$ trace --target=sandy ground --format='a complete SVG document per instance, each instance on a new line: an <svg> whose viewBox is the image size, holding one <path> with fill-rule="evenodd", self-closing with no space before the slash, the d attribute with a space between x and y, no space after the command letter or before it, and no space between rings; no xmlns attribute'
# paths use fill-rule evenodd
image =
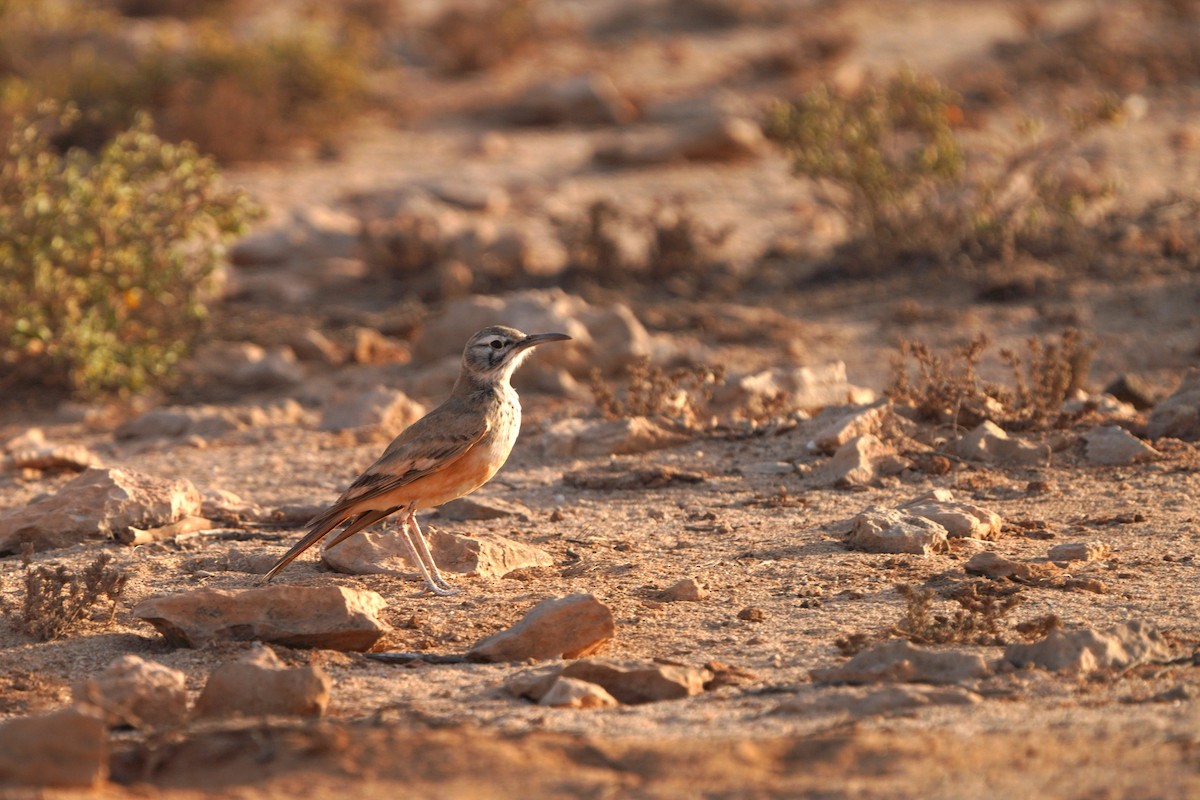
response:
<svg viewBox="0 0 1200 800"><path fill-rule="evenodd" d="M455 653L515 621L544 597L592 592L612 609L618 629L604 656L737 667L737 681L685 700L599 710L548 709L515 699L499 689L523 665L390 665L356 654L276 648L288 664L318 663L334 680L325 719L198 725L160 737L114 732L113 777L98 794L60 790L46 796L380 796L415 791L449 797L955 797L1185 798L1200 794L1197 711L1200 674L1189 657L1200 642L1196 572L1200 559L1200 464L1194 444L1169 443L1154 462L1128 467L1095 467L1070 445L1036 468L960 463L943 476L912 472L860 491L815 487L801 474L824 459L808 450L809 422L776 436L700 436L684 446L637 456L570 460L543 455L544 429L560 417L594 413L588 403L525 391L526 429L506 468L480 494L527 505L529 519L429 523L459 533L494 531L548 550L556 564L497 581L457 578L465 593L451 598L414 597L415 584L392 576L332 574L309 557L283 574L287 583L365 587L386 597L390 632L379 649ZM590 147L612 135L611 129L504 129L500 154L479 149L490 123L471 109L542 72L585 65L608 70L619 87L660 103L697 97L754 110L785 88L779 81L736 82L743 59L802 31L752 20L724 29L647 35L607 46L560 45L476 79L411 75L404 85L418 111L402 130L380 121L363 123L337 159L238 169L232 175L275 213L451 175L509 187L521 211L611 196L633 208L676 196L711 225L736 224L726 257L749 265L765 243L790 233L828 242L840 225L778 153L728 165L686 164L611 171L589 168ZM979 280L930 273L792 287L723 299L627 298L650 329L696 359L765 367L845 361L851 382L882 391L900 339L920 339L940 347L962 344L982 330L1002 347L1078 325L1097 343L1088 389L1134 370L1165 395L1198 359L1200 284L1194 271L1124 278L1063 277L1030 298L1002 304L978 302ZM1055 614L1071 629L1142 620L1165 632L1179 661L1079 676L999 667L968 686L977 702L865 711L855 702L878 688L814 683L809 671L845 662L835 641L858 632L882 639L898 623L905 605L897 583L945 589L967 580L965 547L929 557L856 553L842 545L842 523L869 505L894 506L937 486L997 513L1009 524L992 549L1012 559L1041 562L1055 543L1101 540L1113 549L1109 557L1073 568L1071 577L1101 582L1104 592L1027 586L1007 625ZM196 650L172 648L130 612L141 599L189 588L250 588L258 577L189 566L252 547L282 554L297 528L242 543L205 539L142 546L88 544L36 555L35 563L84 564L103 549L130 577L113 622L45 644L0 625L0 717L19 716L64 706L75 681L129 652L184 671L195 694L210 671L247 647L235 642ZM329 501L377 455L385 440L360 441L300 424L261 427L196 446L120 442L112 434L121 412L90 417L20 407L0 416L0 440L38 424L50 441L84 443L110 463L234 492L265 507ZM847 81L905 64L949 78L992 63L994 44L1019 34L1007 3L838 3L820 13L821 23L852 34L856 43L832 77ZM1167 150L1165 143L1195 114L1195 89L1151 97L1152 113L1090 141L1132 205L1170 189L1187 190L1200 172L1200 152ZM590 491L564 485L563 473L610 465L669 466L702 473L702 483L644 490ZM17 507L71 479L71 474L0 475L0 507ZM700 602L662 602L657 592L683 578L696 578L711 590ZM21 559L0 559L0 588L11 609L19 602ZM279 311L243 303L227 311L244 326L276 324ZM1046 24L1065 26L1091 12L1089 3L1053 3ZM321 323L328 308L318 304L296 312L297 327ZM1036 436L1067 441L1096 420ZM999 661L1001 645L953 645ZM747 335L740 322L756 314L774 321ZM799 466L781 475L759 468L780 461ZM1030 88L1030 103L1045 107L1049 94ZM253 405L289 394L238 398ZM387 312L373 297L363 309Z"/></svg>

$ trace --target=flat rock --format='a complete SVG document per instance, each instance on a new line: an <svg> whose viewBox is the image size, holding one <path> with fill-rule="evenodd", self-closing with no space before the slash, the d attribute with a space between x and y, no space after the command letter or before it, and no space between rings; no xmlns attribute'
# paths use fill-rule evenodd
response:
<svg viewBox="0 0 1200 800"><path fill-rule="evenodd" d="M317 665L308 665L289 668L268 648L255 646L250 652L238 659L221 665L211 673L197 701L195 711L197 716L223 718L242 716L267 716L271 715L315 717L322 716L328 705L332 683L330 677Z"/></svg>
<svg viewBox="0 0 1200 800"><path fill-rule="evenodd" d="M1075 561L1090 562L1104 558L1111 554L1112 549L1108 544L1098 541L1076 542L1063 543L1050 548L1047 554L1048 561L1057 562L1068 562Z"/></svg>
<svg viewBox="0 0 1200 800"><path fill-rule="evenodd" d="M66 470L81 471L91 467L102 466L102 460L84 446L75 444L57 445L47 441L41 428L32 427L0 445L0 469L23 470Z"/></svg>
<svg viewBox="0 0 1200 800"><path fill-rule="evenodd" d="M273 389L291 386L304 380L306 373L291 348L284 346L274 346L267 348L248 342L229 342L213 341L198 348L189 366L205 379L229 384L246 390Z"/></svg>
<svg viewBox="0 0 1200 800"><path fill-rule="evenodd" d="M538 705L565 708L599 708L616 706L620 703L603 687L595 683L574 678L559 676L538 701Z"/></svg>
<svg viewBox="0 0 1200 800"><path fill-rule="evenodd" d="M933 521L896 510L884 509L872 506L868 508L853 519L845 544L852 549L875 553L909 553L927 556L948 550L947 531L943 526Z"/></svg>
<svg viewBox="0 0 1200 800"><path fill-rule="evenodd" d="M532 516L532 512L528 507L521 503L488 496L470 495L449 502L437 508L437 516L441 519L455 521L491 520L512 517L527 519Z"/></svg>
<svg viewBox="0 0 1200 800"><path fill-rule="evenodd" d="M694 578L684 578L674 583L659 593L659 599L668 602L699 602L710 596L707 588L700 582Z"/></svg>
<svg viewBox="0 0 1200 800"><path fill-rule="evenodd" d="M23 542L31 543L35 550L55 549L91 539L128 539L132 528L152 528L173 523L185 517L199 515L202 497L190 481L162 479L129 469L111 468L90 468L62 486L54 495L0 514L0 555L18 552Z"/></svg>
<svg viewBox="0 0 1200 800"><path fill-rule="evenodd" d="M703 483L710 477L705 473L677 468L667 465L643 467L636 467L629 464L619 463L611 466L567 472L563 476L563 483L574 488L596 491L617 491L658 489L673 485Z"/></svg>
<svg viewBox="0 0 1200 800"><path fill-rule="evenodd" d="M391 435L395 435L424 415L427 411L423 405L413 400L402 391L384 386L377 386L358 392L343 392L333 398L323 411L318 427L321 431L364 430L378 430Z"/></svg>
<svg viewBox="0 0 1200 800"><path fill-rule="evenodd" d="M194 437L213 440L234 431L271 425L295 424L303 418L304 410L296 400L288 400L261 406L171 406L152 409L120 425L114 435L119 439L148 439Z"/></svg>
<svg viewBox="0 0 1200 800"><path fill-rule="evenodd" d="M972 556L963 567L968 574L980 575L992 579L1007 579L1024 584L1039 584L1061 577L1061 570L1053 564L1015 561L992 551L983 551Z"/></svg>
<svg viewBox="0 0 1200 800"><path fill-rule="evenodd" d="M1185 376L1179 387L1169 396L1154 407L1147 420L1146 433L1152 439L1171 437L1186 441L1200 441L1200 369L1192 369Z"/></svg>
<svg viewBox="0 0 1200 800"><path fill-rule="evenodd" d="M758 157L764 152L765 138L758 123L744 117L722 115L717 117L688 120L650 132L636 131L619 134L613 141L596 149L593 156L597 163L610 166L643 166L685 161L727 162Z"/></svg>
<svg viewBox="0 0 1200 800"><path fill-rule="evenodd" d="M266 511L255 503L245 500L235 493L220 488L210 488L203 491L200 514L203 518L228 524L249 521L258 521L267 519Z"/></svg>
<svg viewBox="0 0 1200 800"><path fill-rule="evenodd" d="M753 373L731 376L720 386L715 389L710 405L716 414L733 418L760 418L768 409L801 410L807 411L825 406L846 404L851 392L844 362L837 361L818 366L777 368Z"/></svg>
<svg viewBox="0 0 1200 800"><path fill-rule="evenodd" d="M955 446L956 455L970 460L1030 466L1048 463L1050 456L1050 447L1012 438L1002 428L987 419L966 435Z"/></svg>
<svg viewBox="0 0 1200 800"><path fill-rule="evenodd" d="M0 786L55 787L84 787L98 790L108 777L108 753L107 726L101 713L95 709L72 707L41 715L12 718L0 723Z"/></svg>
<svg viewBox="0 0 1200 800"><path fill-rule="evenodd" d="M1131 621L1109 628L1066 631L1060 628L1052 629L1043 640L1030 644L1012 644L1006 649L1004 659L1018 667L1036 666L1051 671L1083 674L1105 669L1122 670L1148 663L1162 663L1173 658L1171 647L1154 626L1141 621Z"/></svg>
<svg viewBox="0 0 1200 800"><path fill-rule="evenodd" d="M610 125L628 122L636 116L636 107L621 94L608 76L597 72L590 72L568 78L543 82L530 87L506 109L506 114L514 123L530 125L549 125L563 123L582 125Z"/></svg>
<svg viewBox="0 0 1200 800"><path fill-rule="evenodd" d="M888 420L894 417L890 403L878 403L863 407L844 407L840 406L826 409L812 421L813 433L807 444L808 450L831 455L851 440L866 435L879 436Z"/></svg>
<svg viewBox="0 0 1200 800"><path fill-rule="evenodd" d="M818 682L861 684L879 682L953 684L986 677L990 672L981 654L947 650L935 651L918 647L905 640L892 640L860 652L844 665L832 668L812 670L812 678Z"/></svg>
<svg viewBox="0 0 1200 800"><path fill-rule="evenodd" d="M666 420L639 416L616 420L593 420L570 418L555 422L541 437L541 447L546 454L561 457L591 458L612 455L634 455L674 447L693 441L695 434Z"/></svg>
<svg viewBox="0 0 1200 800"><path fill-rule="evenodd" d="M470 536L436 530L429 533L428 540L435 562L442 571L491 579L501 578L514 570L553 565L554 559L546 550L482 530ZM333 570L349 574L396 574L414 580L420 577L415 564L411 562L399 535L389 532L364 531L331 548L321 550L322 561Z"/></svg>
<svg viewBox="0 0 1200 800"><path fill-rule="evenodd" d="M1090 430L1082 436L1087 460L1093 464L1115 466L1122 466L1151 460L1160 455L1158 451L1119 426L1107 426Z"/></svg>
<svg viewBox="0 0 1200 800"><path fill-rule="evenodd" d="M919 516L942 525L947 531L947 535L953 538L964 537L985 540L994 540L1000 537L1003 525L1003 519L996 513L965 502L955 500L950 490L939 488L923 494L900 506L898 509L914 516Z"/></svg>
<svg viewBox="0 0 1200 800"><path fill-rule="evenodd" d="M882 476L898 474L911 465L909 460L901 456L889 445L872 435L868 434L853 438L841 446L829 461L816 470L813 477L818 484L832 486L867 486L876 483Z"/></svg>
<svg viewBox="0 0 1200 800"><path fill-rule="evenodd" d="M470 649L468 655L475 659L494 662L557 658L579 658L595 652L615 636L615 623L611 610L591 594L575 594L564 597L547 599L537 604L520 621L510 628L479 640Z"/></svg>
<svg viewBox="0 0 1200 800"><path fill-rule="evenodd" d="M824 712L844 713L854 717L863 717L910 712L917 709L945 705L976 705L984 700L979 694L959 686L928 686L912 684L902 684L867 689L852 687L841 689L825 689L816 697L798 698L782 702L778 707L778 712L810 714Z"/></svg>
<svg viewBox="0 0 1200 800"><path fill-rule="evenodd" d="M1103 392L1131 406L1138 411L1150 410L1155 404L1156 393L1154 387L1144 378L1134 373L1123 373L1104 387Z"/></svg>
<svg viewBox="0 0 1200 800"><path fill-rule="evenodd" d="M134 607L134 616L151 623L172 646L199 647L217 640L262 641L293 647L311 647L338 650L361 651L368 649L390 629L377 617L387 604L376 592L330 585L316 586L271 585L266 587L234 591L207 589L182 592L146 599Z"/></svg>
<svg viewBox="0 0 1200 800"><path fill-rule="evenodd" d="M699 694L704 691L706 683L713 678L713 673L707 669L653 662L601 659L581 659L567 664L520 672L506 683L506 688L510 693L539 702L563 678L587 682L601 686L621 704L632 705L683 698Z"/></svg>
<svg viewBox="0 0 1200 800"><path fill-rule="evenodd" d="M137 728L165 728L177 726L186 719L188 712L188 698L185 673L153 661L147 661L136 655L130 654L117 658L101 671L73 687L74 703L89 705L101 710L109 726L126 725Z"/></svg>

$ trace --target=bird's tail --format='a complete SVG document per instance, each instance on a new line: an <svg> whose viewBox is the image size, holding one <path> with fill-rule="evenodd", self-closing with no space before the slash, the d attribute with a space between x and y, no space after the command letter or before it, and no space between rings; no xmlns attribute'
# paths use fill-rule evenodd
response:
<svg viewBox="0 0 1200 800"><path fill-rule="evenodd" d="M264 577L264 582L269 581L298 556L341 524L350 516L348 510L337 504L316 517L310 523L310 531L290 549L271 569Z"/></svg>

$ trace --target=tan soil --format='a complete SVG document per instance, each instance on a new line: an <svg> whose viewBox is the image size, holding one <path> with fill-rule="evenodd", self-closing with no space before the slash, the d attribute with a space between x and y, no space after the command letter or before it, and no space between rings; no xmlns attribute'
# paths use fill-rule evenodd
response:
<svg viewBox="0 0 1200 800"><path fill-rule="evenodd" d="M763 475L745 467L776 461L819 462L806 450L807 426L780 435L739 439L701 438L684 447L617 461L632 466L667 465L705 473L704 483L641 491L585 491L561 483L566 471L604 467L610 460L547 460L540 455L539 432L555 418L592 412L588 406L525 392L526 430L504 471L480 493L521 502L534 511L530 522L430 522L462 533L491 529L547 549L560 565L493 582L457 578L465 593L451 598L413 597L418 585L392 577L334 575L305 558L283 574L287 582L340 584L376 590L389 601L387 649L451 654L512 623L543 597L590 591L613 609L618 632L604 655L701 665L714 660L748 672L739 682L684 701L589 711L543 709L497 691L519 665L387 665L356 654L279 650L286 661L319 663L335 680L325 721L197 727L148 740L131 732L114 733L114 776L99 794L59 791L46 796L287 797L438 795L445 797L1192 797L1200 793L1199 671L1188 658L1200 641L1200 459L1194 446L1175 443L1155 463L1121 468L1090 467L1070 448L1037 469L963 465L942 476L918 475L860 492L802 488L796 475ZM481 155L476 142L489 127L469 110L557 65L608 68L621 89L655 99L724 90L752 108L786 87L767 81L734 86L729 75L740 59L800 31L748 23L719 31L645 36L625 48L550 45L529 59L465 81L414 76L402 88L417 100L407 129L365 122L339 159L240 169L233 176L275 211L447 174L527 183L532 204L604 195L641 210L678 195L705 221L740 225L730 247L734 259L771 236L830 218L779 154L727 166L689 164L610 172L585 169L589 147L611 131L505 128L502 156ZM1045 531L1009 529L994 549L1011 559L1039 560L1054 543L1099 540L1113 547L1112 557L1073 568L1072 576L1101 581L1104 593L1027 587L1013 622L1054 614L1073 628L1145 619L1170 635L1181 662L1080 678L1002 668L975 687L983 702L866 716L803 705L842 690L812 683L808 671L843 662L834 641L855 631L881 636L899 621L904 605L897 582L943 587L965 579L962 548L929 558L851 553L841 545L837 525L870 504L893 506L933 487L946 487L1012 521L1042 520ZM853 383L881 389L901 338L953 346L984 330L1001 346L1078 324L1098 341L1089 387L1134 369L1166 392L1198 358L1200 279L1184 271L1112 283L1079 277L1043 296L1002 305L975 302L976 285L933 276L839 283L717 301L631 300L641 317L707 359L768 367L845 360ZM137 548L92 544L37 555L36 562L83 566L103 549L131 576L113 623L45 644L0 625L0 717L50 710L69 702L71 684L129 652L184 670L194 694L214 667L245 649L236 643L196 650L172 649L130 612L145 597L199 587L240 588L256 585L256 576L188 566L240 547L283 552L295 530L242 543L203 539ZM384 445L296 427L261 428L197 447L116 443L112 416L85 425L39 409L9 408L0 419L0 441L38 423L51 441L87 443L107 462L234 492L265 507L330 501ZM853 33L858 45L838 68L841 78L906 63L947 77L991 62L990 44L1017 35L1006 3L838 3L822 20ZM1163 152L1166 140L1194 115L1197 97L1181 91L1097 144L1134 199L1195 185L1200 152ZM0 473L0 508L19 505L68 481L70 474L27 477ZM655 592L689 576L712 589L702 602L660 603ZM0 590L11 615L20 599L20 559L0 560ZM229 323L268 331L278 314L244 305L230 312ZM1084 3L1054 3L1051 21L1078 19ZM745 336L746 307L776 322ZM747 607L762 609L761 622L738 618ZM1000 646L977 646L990 661L1002 656ZM322 308L293 324L320 324ZM1047 93L1031 89L1030 103L1047 104ZM782 486L792 501L772 505Z"/></svg>

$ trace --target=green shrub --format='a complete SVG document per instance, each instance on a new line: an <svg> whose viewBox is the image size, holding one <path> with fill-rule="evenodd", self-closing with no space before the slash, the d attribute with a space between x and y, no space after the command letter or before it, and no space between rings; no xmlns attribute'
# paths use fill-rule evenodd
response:
<svg viewBox="0 0 1200 800"><path fill-rule="evenodd" d="M193 146L168 144L157 137L144 116L93 156L78 148L59 154L51 145L52 132L72 124L74 114L45 109L38 119L17 121L4 144L5 156L0 166L0 360L11 374L43 384L64 384L81 394L136 391L169 378L174 367L200 328L223 255L222 240L242 230L243 223L257 212L241 193L221 188L213 160L200 157Z"/></svg>
<svg viewBox="0 0 1200 800"><path fill-rule="evenodd" d="M911 260L945 263L1011 262L1019 252L1041 257L1076 250L1086 234L1088 210L1113 194L1112 182L1090 176L1085 182L1064 172L1062 166L1086 129L1119 118L1119 105L1109 96L1101 96L1093 106L1071 113L1066 131L1046 136L1039 120L1024 120L1011 139L965 148L954 129L963 114L956 95L933 79L902 72L882 87L870 86L845 97L822 86L792 104L778 105L767 122L767 131L792 153L794 172L839 188L832 196L850 223L852 237L837 253L842 266L869 274Z"/></svg>

